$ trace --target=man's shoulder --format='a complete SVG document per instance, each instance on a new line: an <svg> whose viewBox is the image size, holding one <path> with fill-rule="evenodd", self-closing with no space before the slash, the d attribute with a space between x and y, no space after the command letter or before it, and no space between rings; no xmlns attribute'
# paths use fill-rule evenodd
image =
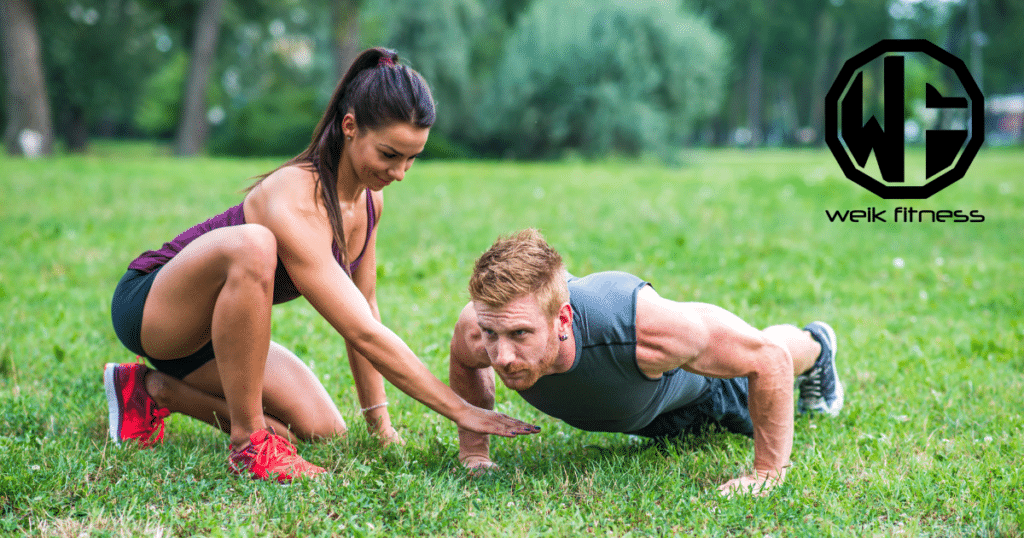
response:
<svg viewBox="0 0 1024 538"><path fill-rule="evenodd" d="M613 293L618 289L626 289L631 293L643 285L647 284L643 279L627 272L619 271L604 271L593 273L580 277L569 275L568 280L570 294L576 293L587 294Z"/></svg>
<svg viewBox="0 0 1024 538"><path fill-rule="evenodd" d="M624 309L632 311L634 307L638 291L649 284L642 279L632 274L620 271L604 271L590 274L582 277L570 277L568 284L571 304L575 310L597 309L606 311Z"/></svg>
<svg viewBox="0 0 1024 538"><path fill-rule="evenodd" d="M606 271L581 277L569 283L570 301L574 311L574 320L580 331L584 347L617 343L627 344L635 341L636 301L637 292L648 284L635 275L619 271Z"/></svg>

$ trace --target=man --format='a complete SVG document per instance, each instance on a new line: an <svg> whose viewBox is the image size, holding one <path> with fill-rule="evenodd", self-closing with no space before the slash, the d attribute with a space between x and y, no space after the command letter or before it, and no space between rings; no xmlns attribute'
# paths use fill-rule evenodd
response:
<svg viewBox="0 0 1024 538"><path fill-rule="evenodd" d="M451 342L450 381L453 390L472 404L489 409L494 405L494 372L534 407L575 427L590 431L625 432L657 439L697 431L711 423L754 438L754 472L732 479L719 487L721 493L748 492L763 494L783 481L790 462L794 426L793 383L800 385L799 411L837 416L843 404L843 390L835 368L836 339L833 330L823 322L810 323L803 331L792 325L778 325L759 331L726 310L709 304L676 302L663 298L647 283L628 273L608 272L577 278L567 275L560 256L536 230L529 229L499 240L477 260L469 286L472 300L461 313ZM489 436L459 429L460 461L471 470L497 467L489 458Z"/></svg>

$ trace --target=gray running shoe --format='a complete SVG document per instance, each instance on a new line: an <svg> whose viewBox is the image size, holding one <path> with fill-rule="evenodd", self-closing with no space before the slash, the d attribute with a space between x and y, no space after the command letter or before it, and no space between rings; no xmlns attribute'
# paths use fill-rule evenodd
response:
<svg viewBox="0 0 1024 538"><path fill-rule="evenodd" d="M839 415L844 403L844 389L838 377L835 361L837 346L835 332L826 322L816 321L808 325L803 329L810 332L815 340L821 345L822 351L812 367L806 374L798 376L796 380L799 388L798 410L800 414L815 412L834 417Z"/></svg>

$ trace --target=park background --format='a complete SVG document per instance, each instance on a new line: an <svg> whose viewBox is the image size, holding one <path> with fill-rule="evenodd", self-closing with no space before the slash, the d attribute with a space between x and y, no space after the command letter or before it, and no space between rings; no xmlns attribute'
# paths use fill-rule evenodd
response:
<svg viewBox="0 0 1024 538"><path fill-rule="evenodd" d="M800 535L1018 536L1024 532L1022 449L1024 268L1021 259L1024 84L1024 6L1015 1L872 0L711 2L502 0L370 1L6 0L2 8L5 155L0 161L0 533L19 535ZM250 180L305 147L339 74L356 52L372 44L392 47L432 84L440 113L424 159L391 190L379 240L381 317L445 380L448 341L473 260L497 235L530 225L540 227L576 273L620 268L644 276L667 296L718 303L757 325L827 319L840 333L840 373L848 386L848 405L837 421L798 419L792 479L769 499L720 499L714 487L750 465L750 440L714 433L658 452L629 437L578 432L541 415L499 387L499 410L543 425L542 435L493 443L502 471L479 480L458 469L454 426L390 387L392 416L409 444L379 451L363 431L341 341L302 300L275 309L274 337L301 355L322 379L352 428L349 439L299 447L302 455L332 470L324 481L283 487L231 478L224 465L225 437L182 416L168 420L167 442L154 452L118 448L107 442L101 364L131 360L109 327L109 297L128 260L236 202ZM927 200L883 200L845 179L823 142L824 95L845 60L883 38L926 38L964 59L988 99L987 142L965 178ZM982 223L891 222L896 206L981 212ZM887 210L889 223L830 223L825 210ZM957 83L921 64L914 75L955 94ZM914 103L910 94L905 119L920 128L930 121Z"/></svg>

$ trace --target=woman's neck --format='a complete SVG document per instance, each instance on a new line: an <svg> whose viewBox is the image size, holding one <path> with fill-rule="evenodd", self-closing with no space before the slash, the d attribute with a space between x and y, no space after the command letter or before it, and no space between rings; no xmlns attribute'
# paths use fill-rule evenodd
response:
<svg viewBox="0 0 1024 538"><path fill-rule="evenodd" d="M355 171L351 162L344 153L340 159L336 181L336 188L340 202L355 202L365 188L357 181Z"/></svg>

